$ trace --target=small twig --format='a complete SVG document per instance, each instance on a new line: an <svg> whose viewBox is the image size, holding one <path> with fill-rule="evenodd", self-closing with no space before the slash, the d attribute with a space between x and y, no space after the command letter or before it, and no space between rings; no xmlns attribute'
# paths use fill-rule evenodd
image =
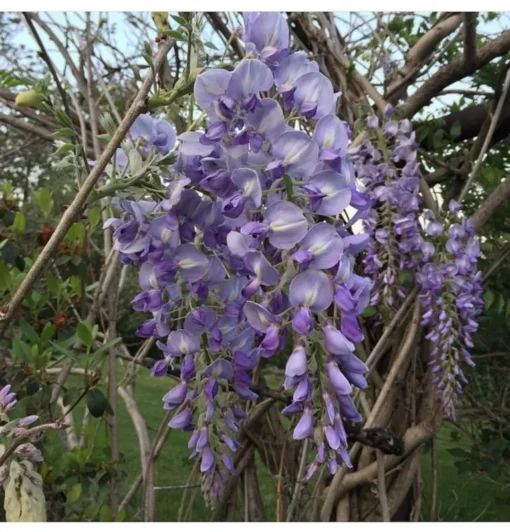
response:
<svg viewBox="0 0 510 532"><path fill-rule="evenodd" d="M167 490L188 489L197 488L201 487L201 484L197 483L199 484L189 484L170 486L162 486L156 487L156 486L152 489L157 490Z"/></svg>
<svg viewBox="0 0 510 532"><path fill-rule="evenodd" d="M482 283L486 283L488 279L508 257L510 254L510 245L508 245L502 252L499 258L496 260L485 274L482 280Z"/></svg>

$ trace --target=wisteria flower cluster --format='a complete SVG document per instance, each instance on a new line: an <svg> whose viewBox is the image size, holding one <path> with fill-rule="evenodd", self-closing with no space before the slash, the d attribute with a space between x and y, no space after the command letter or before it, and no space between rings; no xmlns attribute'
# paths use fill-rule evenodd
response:
<svg viewBox="0 0 510 532"><path fill-rule="evenodd" d="M430 362L444 413L455 420L455 408L463 386L467 381L460 367L461 360L473 365L468 349L473 347L472 335L478 328L476 319L483 305L481 279L477 266L480 250L471 220L461 218L459 204L452 200L445 220L439 222L431 211L426 211L424 225L419 220L419 180L421 176L417 164L417 143L408 120L399 123L391 119L392 108L387 106L382 127L376 116L368 117L367 126L372 135L352 157L356 175L365 186L365 192L372 209L363 215L364 227L372 237L364 260L366 273L374 282L371 304L378 307L383 317L390 317L406 294L409 286L402 274L408 273L410 280L416 279L420 287L419 295L423 313L422 324L428 327L426 338L433 343Z"/></svg>
<svg viewBox="0 0 510 532"><path fill-rule="evenodd" d="M13 441L23 435L27 427L39 419L35 414L18 419L10 420L8 415L14 408L17 402L15 394L11 390L11 385L6 385L0 389L0 456L12 445ZM10 461L14 459L25 460L29 460L33 462L39 462L43 460L42 455L32 442L36 440L39 435L36 433L28 437L26 441L20 445L16 447L10 459L0 467L0 487L5 482L9 474L9 469Z"/></svg>
<svg viewBox="0 0 510 532"><path fill-rule="evenodd" d="M363 220L365 230L371 237L364 262L365 272L374 282L371 305L378 306L385 318L392 315L406 294L405 272L413 274L424 256L426 259L432 253L430 244L424 239L418 217L420 204L419 191L420 172L417 161L417 143L409 120L399 122L391 119L393 108L389 106L385 109L384 122L380 127L378 117L372 116L367 119L367 129L371 134L358 151L352 157L356 175L365 187L370 208L364 213Z"/></svg>
<svg viewBox="0 0 510 532"><path fill-rule="evenodd" d="M462 392L462 386L468 382L460 366L461 360L473 367L474 363L467 349L473 347L472 334L479 328L476 318L480 313L483 306L482 294L482 274L477 268L477 262L480 255L480 246L476 239L472 220L461 217L459 204L452 200L449 205L449 212L443 223L438 221L432 212L426 212L427 225L425 230L434 247L417 275L421 290L419 295L423 310L422 324L427 325L429 331L426 337L432 344L431 359L430 363L434 374L434 382L440 395L443 409L446 415L455 420L455 407Z"/></svg>
<svg viewBox="0 0 510 532"><path fill-rule="evenodd" d="M289 53L289 31L285 18L277 13L249 13L244 16L243 38L248 54L233 70L211 69L196 78L193 97L209 120L204 132L188 131L180 135L177 157L164 201L119 201L123 215L106 223L114 228L115 246L123 263L138 265L141 293L133 299L134 310L153 313L137 330L138 337L156 337L164 358L154 364L152 375L166 376L168 367L180 367L180 382L163 397L164 409L177 411L169 425L190 432L189 449L200 461L204 496L209 502L220 496L234 464L231 456L241 445L236 436L248 410L246 404L258 398L252 387L253 369L262 361L288 349L284 387L292 393L292 401L282 413L297 416L293 435L296 440L312 439L318 452L306 472L309 479L320 464L326 464L333 474L341 462L350 465L343 420L361 421L351 396L353 386L365 388L366 365L354 355L355 345L364 338L357 320L369 304L372 281L353 273L355 258L370 242L367 234L352 234L351 225L344 217L346 207L366 208L366 199L358 192L347 150L351 131L335 114L337 95L317 64L302 53ZM144 150L171 151L173 138L168 125L163 126L146 115L135 121L130 137L143 137Z"/></svg>

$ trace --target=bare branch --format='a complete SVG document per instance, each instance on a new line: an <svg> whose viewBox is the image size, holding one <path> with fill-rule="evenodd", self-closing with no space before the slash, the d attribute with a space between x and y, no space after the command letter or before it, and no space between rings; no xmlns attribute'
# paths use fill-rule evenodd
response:
<svg viewBox="0 0 510 532"><path fill-rule="evenodd" d="M437 45L446 37L455 31L460 25L462 21L462 14L454 14L441 20L422 36L409 51L406 56L406 60L404 66L399 72L400 79L398 78L390 84L384 96L385 100L390 98L394 101L398 101L398 99L407 86L413 82L416 78L425 61L429 58L434 51Z"/></svg>
<svg viewBox="0 0 510 532"><path fill-rule="evenodd" d="M490 41L478 50L473 62L468 65L464 64L464 59L461 54L448 64L442 67L415 92L406 101L400 110L400 118L411 118L434 97L451 84L464 78L470 75L497 57L504 56L510 49L510 29L501 33L499 37Z"/></svg>
<svg viewBox="0 0 510 532"><path fill-rule="evenodd" d="M0 113L0 121L22 131L24 131L36 135L44 140L48 141L53 143L55 139L52 134L52 132L48 130L38 126L36 126L22 119L6 114Z"/></svg>

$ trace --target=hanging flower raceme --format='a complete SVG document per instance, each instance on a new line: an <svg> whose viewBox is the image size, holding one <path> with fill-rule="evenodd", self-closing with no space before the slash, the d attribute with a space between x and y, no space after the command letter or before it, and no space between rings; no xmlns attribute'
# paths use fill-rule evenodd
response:
<svg viewBox="0 0 510 532"><path fill-rule="evenodd" d="M428 247L422 235L418 215L420 200L418 195L420 175L417 162L417 144L408 119L399 123L391 119L392 109L389 105L385 113L384 122L380 128L378 118L372 115L367 121L367 128L370 133L369 137L353 157L356 174L365 187L372 204L372 209L368 211L363 221L365 230L372 236L365 259L365 272L374 282L371 304L380 308L384 317L390 315L397 307L406 294L406 274L412 278L421 261L422 253L427 253Z"/></svg>
<svg viewBox="0 0 510 532"><path fill-rule="evenodd" d="M133 299L133 309L151 314L136 332L141 337L155 337L163 356L151 369L155 377L165 376L169 368L178 369L179 380L163 398L164 409L176 412L169 425L190 432L189 449L200 462L203 491L208 502L220 496L234 466L232 454L242 446L237 435L242 421L247 417L248 404L259 399L252 386L253 369L262 361L289 347L284 387L292 394L292 402L283 412L296 417L294 439L312 438L318 455L310 466L308 477L324 462L332 472L342 463L349 464L344 420L357 421L361 418L351 398L353 387L365 387L366 366L354 355L355 345L364 338L357 320L369 303L370 281L353 273L354 258L368 245L367 235L352 235L341 217L347 207L366 208L366 198L356 188L353 169L347 154L350 131L334 114L337 96L315 62L310 62L303 53L289 54L289 31L284 17L278 13L246 14L243 36L249 55L231 71L214 69L199 75L195 83L195 101L209 117L205 130L181 134L177 156L163 201L118 202L122 215L106 224L114 228L115 246L122 262L139 266L141 293ZM141 148L163 142L143 133ZM168 131L157 121L157 131Z"/></svg>
<svg viewBox="0 0 510 532"><path fill-rule="evenodd" d="M467 381L461 368L461 362L474 366L468 350L473 347L472 335L478 328L477 317L483 308L481 274L477 267L480 248L475 236L472 220L461 218L460 207L455 201L450 201L448 214L444 222L437 221L432 213L426 213L427 223L425 230L430 240L430 252L417 277L421 290L419 295L423 310L422 324L427 326L429 332L426 337L432 345L430 364L434 375L434 380L445 414L455 420L455 407L458 402L463 386Z"/></svg>

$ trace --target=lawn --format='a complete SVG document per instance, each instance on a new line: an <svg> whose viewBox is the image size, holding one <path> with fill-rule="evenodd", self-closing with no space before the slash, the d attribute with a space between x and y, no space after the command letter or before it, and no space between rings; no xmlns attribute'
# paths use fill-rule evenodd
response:
<svg viewBox="0 0 510 532"><path fill-rule="evenodd" d="M459 474L454 464L456 459L446 450L460 445L450 440L448 429L443 429L437 441L437 451L439 464L438 503L438 515L440 520L451 521L505 521L510 519L510 507L501 500L502 493L499 486L486 478L473 477L466 473ZM186 485L194 463L188 459L190 452L187 447L188 434L178 431L172 431L164 448L155 466L155 486L161 487ZM155 435L164 415L161 398L171 385L169 379L158 379L151 377L147 370L139 368L136 384L136 398L139 408L147 423L151 439ZM140 471L140 463L138 443L132 424L122 400L119 400L119 413L120 451L124 458L128 476L123 482L122 487L124 494ZM156 518L160 521L168 521L177 520L183 489L157 489L156 494ZM431 483L430 453L425 453L422 462L423 490L423 519L428 520ZM273 483L264 469L260 474L262 485L262 495L266 506L267 514L270 519L274 516L275 500ZM194 496L192 520L210 520L210 513L201 500L199 489L188 489L187 497ZM78 422L83 414L83 406L79 405L75 413ZM507 490L506 500L510 495ZM119 377L124 373L119 371Z"/></svg>

